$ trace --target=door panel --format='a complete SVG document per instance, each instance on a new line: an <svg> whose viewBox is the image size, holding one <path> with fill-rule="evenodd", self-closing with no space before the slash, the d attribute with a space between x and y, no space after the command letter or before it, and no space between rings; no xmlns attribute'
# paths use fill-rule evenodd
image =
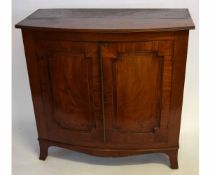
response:
<svg viewBox="0 0 210 175"><path fill-rule="evenodd" d="M93 43L86 43L58 41L37 41L37 48L38 62L40 74L40 78L42 89L43 101L46 114L45 119L46 127L48 127L48 136L54 140L61 141L66 140L67 143L72 143L74 144L92 141L100 141L101 137L101 121L97 118L99 118L100 105L99 101L99 81L98 68L97 45Z"/></svg>
<svg viewBox="0 0 210 175"><path fill-rule="evenodd" d="M52 92L53 98L54 114L53 116L55 120L61 127L73 130L77 130L86 131L91 129L95 124L95 120L91 117L93 117L93 112L92 108L93 104L93 98L91 93L90 95L90 91L92 91L92 79L91 74L92 70L91 61L85 58L84 54L77 54L59 53L55 53L49 60L49 69L51 81Z"/></svg>
<svg viewBox="0 0 210 175"><path fill-rule="evenodd" d="M120 58L116 59L116 61L112 62L113 85L114 93L113 91L114 101L114 111L113 125L118 129L123 132L149 132L153 131L153 128L158 126L159 120L159 113L158 113L160 106L160 96L161 68L160 68L162 64L161 59L157 58L153 53L132 53L130 54L121 54Z"/></svg>
<svg viewBox="0 0 210 175"><path fill-rule="evenodd" d="M159 142L167 142L167 128L170 103L171 80L172 66L172 41L155 41L153 42L118 43L104 44L102 47L102 51L104 74L104 91L106 124L105 122L108 142L119 142L123 144L132 143L145 144ZM167 47L161 47L162 43L161 42L165 43Z"/></svg>

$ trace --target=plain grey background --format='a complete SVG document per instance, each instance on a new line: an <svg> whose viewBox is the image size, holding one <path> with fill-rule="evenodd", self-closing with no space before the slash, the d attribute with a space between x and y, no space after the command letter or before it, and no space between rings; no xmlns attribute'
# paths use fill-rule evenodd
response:
<svg viewBox="0 0 210 175"><path fill-rule="evenodd" d="M106 174L141 174L158 175L173 174L194 175L198 175L198 27L198 0L172 0L168 1L164 0L93 0L82 0L72 1L64 0L13 0L12 9L12 72L12 106L13 128L13 142L12 146L13 160L13 175L58 174L95 174L99 175ZM15 24L39 8L188 8L194 21L196 26L196 30L190 32L189 39L188 59L187 63L185 87L184 95L181 130L179 158L180 170L172 170L167 167L168 162L167 158L163 155L156 154L123 158L99 158L57 148L50 148L48 160L44 162L38 160L38 154L39 154L36 128L28 78L22 39L20 30L14 28Z"/></svg>

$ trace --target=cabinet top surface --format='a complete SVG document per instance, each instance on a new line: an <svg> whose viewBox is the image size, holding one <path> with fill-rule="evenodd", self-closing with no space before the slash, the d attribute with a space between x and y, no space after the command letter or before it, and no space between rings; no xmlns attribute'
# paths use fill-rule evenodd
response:
<svg viewBox="0 0 210 175"><path fill-rule="evenodd" d="M188 9L39 9L23 20L16 25L17 28L39 30L66 30L74 32L136 32L159 31L170 31L185 30L194 29L194 24L190 16Z"/></svg>

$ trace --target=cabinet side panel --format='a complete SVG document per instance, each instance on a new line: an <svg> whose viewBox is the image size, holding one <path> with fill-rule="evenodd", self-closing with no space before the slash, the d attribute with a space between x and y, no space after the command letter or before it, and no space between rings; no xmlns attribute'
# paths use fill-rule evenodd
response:
<svg viewBox="0 0 210 175"><path fill-rule="evenodd" d="M187 56L188 38L189 31L178 31L180 32L175 32L175 44L174 48L173 65L172 83L171 104L170 112L169 129L169 145L172 146L178 146L179 144L179 140L180 126L181 118L182 106L183 96L184 84L185 76L186 60Z"/></svg>
<svg viewBox="0 0 210 175"><path fill-rule="evenodd" d="M35 116L37 127L39 137L46 137L46 132L44 124L41 120L41 119L43 116L44 112L42 99L40 82L38 72L39 72L38 69L37 61L35 52L34 41L33 37L34 33L32 31L26 30L22 30L22 33L24 45L26 60L28 73L30 85L32 98Z"/></svg>

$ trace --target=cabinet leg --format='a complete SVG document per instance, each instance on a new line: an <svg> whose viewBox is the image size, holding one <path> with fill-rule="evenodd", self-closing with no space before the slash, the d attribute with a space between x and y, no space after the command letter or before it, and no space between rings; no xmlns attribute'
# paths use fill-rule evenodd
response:
<svg viewBox="0 0 210 175"><path fill-rule="evenodd" d="M39 160L40 159L41 160L45 160L48 154L48 148L49 146L47 142L42 140L39 140L40 152Z"/></svg>
<svg viewBox="0 0 210 175"><path fill-rule="evenodd" d="M169 158L172 170L173 169L178 169L178 150L171 150L173 151L168 151L167 154Z"/></svg>

